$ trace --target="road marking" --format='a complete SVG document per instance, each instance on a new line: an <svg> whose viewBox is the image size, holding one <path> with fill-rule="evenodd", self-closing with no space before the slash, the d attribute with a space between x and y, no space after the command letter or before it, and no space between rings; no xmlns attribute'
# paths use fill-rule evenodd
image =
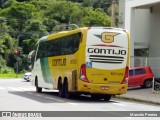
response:
<svg viewBox="0 0 160 120"><path fill-rule="evenodd" d="M0 90L8 89L14 91L35 91L35 88L33 87L0 87Z"/></svg>
<svg viewBox="0 0 160 120"><path fill-rule="evenodd" d="M35 93L27 92L29 94L33 94Z"/></svg>
<svg viewBox="0 0 160 120"><path fill-rule="evenodd" d="M67 102L68 104L75 105L79 105L77 103L73 103Z"/></svg>
<svg viewBox="0 0 160 120"><path fill-rule="evenodd" d="M15 91L21 91L23 90L13 87L7 87L7 88L12 90Z"/></svg>
<svg viewBox="0 0 160 120"><path fill-rule="evenodd" d="M119 103L111 103L113 104L121 106L127 106L125 104Z"/></svg>
<svg viewBox="0 0 160 120"><path fill-rule="evenodd" d="M44 97L42 95L38 94L33 94L40 97Z"/></svg>
<svg viewBox="0 0 160 120"><path fill-rule="evenodd" d="M4 87L0 87L0 89L6 89Z"/></svg>
<svg viewBox="0 0 160 120"><path fill-rule="evenodd" d="M44 98L50 99L54 100L55 99L50 97L44 96Z"/></svg>
<svg viewBox="0 0 160 120"><path fill-rule="evenodd" d="M65 101L51 97L43 96L42 97L49 99L50 99L61 102L65 102Z"/></svg>
<svg viewBox="0 0 160 120"><path fill-rule="evenodd" d="M51 97L43 95L36 93L37 94L33 93L27 92L28 94L32 94L39 97L43 97L44 98L53 100L61 102L65 102L65 101Z"/></svg>
<svg viewBox="0 0 160 120"><path fill-rule="evenodd" d="M23 91L31 91L35 90L35 88L31 88L30 86L30 88L24 87L19 87L17 88Z"/></svg>
<svg viewBox="0 0 160 120"><path fill-rule="evenodd" d="M35 92L35 88L33 87L9 87L3 88L5 87L0 87L0 89L6 89L6 88L13 91L33 91L34 90ZM35 93L27 92L25 93L29 94L41 97L48 99L54 100L60 102L64 102L66 101L62 100L56 98L50 97L36 93L35 95ZM77 105L79 104L75 103L65 102L72 105ZM57 92L57 90L54 90L54 92Z"/></svg>

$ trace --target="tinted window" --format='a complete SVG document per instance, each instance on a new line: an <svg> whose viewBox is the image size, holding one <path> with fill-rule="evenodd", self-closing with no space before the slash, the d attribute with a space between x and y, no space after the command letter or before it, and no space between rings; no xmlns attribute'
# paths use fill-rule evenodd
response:
<svg viewBox="0 0 160 120"><path fill-rule="evenodd" d="M37 58L38 56L38 58L41 57L39 58L54 56L66 55L73 54L78 50L81 38L81 33L75 33L77 34L73 34L68 36L63 37L53 40L46 41L42 42L40 42L39 47Z"/></svg>
<svg viewBox="0 0 160 120"><path fill-rule="evenodd" d="M47 47L46 42L41 42L39 45L37 56L37 58L41 58L46 57Z"/></svg>
<svg viewBox="0 0 160 120"><path fill-rule="evenodd" d="M136 69L135 71L135 75L144 74L147 72L143 69Z"/></svg>
<svg viewBox="0 0 160 120"><path fill-rule="evenodd" d="M133 76L133 70L129 70L129 76Z"/></svg>

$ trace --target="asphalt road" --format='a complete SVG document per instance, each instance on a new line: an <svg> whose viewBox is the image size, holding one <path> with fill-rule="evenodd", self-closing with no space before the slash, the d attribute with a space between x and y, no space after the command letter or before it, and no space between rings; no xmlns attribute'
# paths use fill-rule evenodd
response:
<svg viewBox="0 0 160 120"><path fill-rule="evenodd" d="M88 120L93 119L100 119L95 116L99 116L101 115L105 117L110 115L112 120L116 120L121 119L118 117L125 117L125 119L132 119L132 117L127 117L128 113L128 111L138 111L138 114L143 112L141 111L159 111L158 113L160 114L160 106L151 105L133 102L128 101L124 101L113 98L108 102L101 100L96 101L92 100L89 96L82 96L76 97L72 99L67 99L58 97L58 95L57 91L53 91L45 90L44 89L42 93L36 93L35 91L35 87L30 85L32 84L22 79L0 79L0 110L1 112L6 111L51 111L53 117L54 115L58 117L58 118L55 119L60 119L59 117L63 117L63 118L68 115L67 119L73 119L72 115L78 114L77 117L88 116L86 115L90 113L89 118L85 118ZM133 119L135 120L140 119L144 120L144 117L139 117L141 118L134 117ZM0 117L0 120L8 120L9 118ZM54 111L69 111L71 113L63 112L53 112ZM145 118L145 120L152 120L152 117L147 117L149 118ZM14 117L14 120L20 119L22 118L16 117L16 119ZM157 120L160 118L155 117L154 120L157 119ZM27 118L23 118L24 120L28 120ZM74 112L75 111L82 111L80 112ZM100 111L98 112L92 112L94 111ZM115 115L115 118L111 117ZM85 111L90 111L88 112L83 112ZM103 118L101 117L101 119L105 119ZM40 120L40 118L37 119ZM46 114L48 113L43 113ZM32 118L35 119L37 118ZM50 119L52 118L47 118ZM84 117L83 120L85 119Z"/></svg>

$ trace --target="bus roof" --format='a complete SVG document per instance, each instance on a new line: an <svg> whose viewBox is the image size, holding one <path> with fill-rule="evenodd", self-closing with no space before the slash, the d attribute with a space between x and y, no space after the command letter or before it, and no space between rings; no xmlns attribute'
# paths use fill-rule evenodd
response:
<svg viewBox="0 0 160 120"><path fill-rule="evenodd" d="M45 36L41 38L40 39L37 43L52 39L58 38L61 37L72 34L79 32L82 32L83 30L96 29L105 29L119 31L128 32L126 30L121 28L107 27L81 27L83 28L74 29L76 30L63 31L51 34L47 36Z"/></svg>
<svg viewBox="0 0 160 120"><path fill-rule="evenodd" d="M90 29L109 29L121 31L125 31L125 29L121 28L109 27L90 27Z"/></svg>

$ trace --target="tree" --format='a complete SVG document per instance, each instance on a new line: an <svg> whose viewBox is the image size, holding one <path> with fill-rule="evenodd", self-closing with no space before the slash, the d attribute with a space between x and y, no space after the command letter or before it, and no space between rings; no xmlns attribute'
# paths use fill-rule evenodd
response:
<svg viewBox="0 0 160 120"><path fill-rule="evenodd" d="M0 65L0 72L1 74L1 69L5 67L6 67L6 63L4 59L3 59L1 55L0 56L0 62L1 60Z"/></svg>
<svg viewBox="0 0 160 120"><path fill-rule="evenodd" d="M28 32L27 33L29 32L32 33L32 34L36 32L36 34L40 36L40 37L44 36L48 34L46 26L43 25L42 21L36 19L32 20L32 19L26 23L26 26L24 30L26 31L24 32Z"/></svg>
<svg viewBox="0 0 160 120"><path fill-rule="evenodd" d="M105 13L103 7L103 3L107 0L86 0L82 3L74 2L72 2L68 0L7 0L2 6L0 10L0 47L0 54L5 61L6 65L13 68L16 61L17 60L13 52L17 49L21 51L19 57L20 60L21 58L22 63L19 70L27 69L27 54L34 49L34 47L40 37L45 36L50 33L57 32L56 30L60 30L64 29L67 23L72 23L76 24L81 27L84 26L110 26L111 21L109 16ZM90 2L88 3L84 2L86 1Z"/></svg>
<svg viewBox="0 0 160 120"><path fill-rule="evenodd" d="M90 7L82 7L79 3L75 3L63 1L60 2L58 1L56 2L53 3L55 4L52 4L50 9L46 12L46 16L49 16L49 19L53 20L53 19L59 22L60 23L69 23L67 22L78 24L80 26L103 26L110 26L110 20L109 18L103 10L97 9L95 10Z"/></svg>
<svg viewBox="0 0 160 120"><path fill-rule="evenodd" d="M2 6L2 8L8 8L12 5L18 2L15 0L7 0Z"/></svg>
<svg viewBox="0 0 160 120"><path fill-rule="evenodd" d="M9 28L6 23L6 19L4 17L0 17L0 35L2 35L6 34L9 30Z"/></svg>
<svg viewBox="0 0 160 120"><path fill-rule="evenodd" d="M9 67L13 67L14 66L15 58L14 57L10 57L8 56L12 55L17 47L17 44L15 39L13 38L8 34L3 34L5 35L1 35L0 38L1 49L0 49L2 57L3 57L3 60L4 58L6 62Z"/></svg>
<svg viewBox="0 0 160 120"><path fill-rule="evenodd" d="M40 15L39 14L37 11L37 10L34 5L22 2L18 2L13 4L8 8L5 9L4 8L0 14L1 15L7 18L8 25L10 25L14 30L15 31L22 31L24 27L26 22L30 19L39 18Z"/></svg>
<svg viewBox="0 0 160 120"><path fill-rule="evenodd" d="M92 8L84 8L84 13L83 13L85 17L83 18L82 23L84 26L110 26L111 22L111 20L105 13L98 9L97 8L94 12Z"/></svg>
<svg viewBox="0 0 160 120"><path fill-rule="evenodd" d="M26 25L25 30L24 28L24 33L26 33L26 35L29 35L28 39L25 39L26 37L23 38L23 46L22 44L23 48L24 54L28 54L31 50L32 51L39 38L42 38L40 37L45 36L49 34L47 31L47 27L43 25L42 21L38 20L31 20L27 22Z"/></svg>

